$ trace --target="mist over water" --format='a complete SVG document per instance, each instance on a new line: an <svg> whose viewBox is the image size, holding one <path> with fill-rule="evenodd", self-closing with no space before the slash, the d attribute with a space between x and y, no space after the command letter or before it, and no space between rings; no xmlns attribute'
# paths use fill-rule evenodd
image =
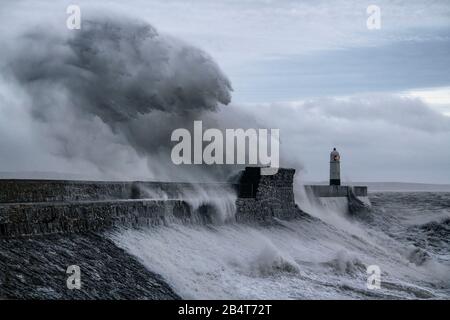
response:
<svg viewBox="0 0 450 320"><path fill-rule="evenodd" d="M442 221L442 214L449 215L449 206L436 210L439 206L431 194L424 193L413 195L405 193L392 194L373 194L372 221L353 219L335 209L316 207L309 216L289 221L278 220L272 225L227 223L223 224L182 224L174 222L167 226L137 230L125 230L113 233L111 237L119 245L134 255L149 269L160 274L183 298L204 299L253 299L265 298L281 299L390 298L450 298L450 253L448 220ZM414 228L423 228L424 224L420 219L425 216L436 224L436 228L444 228L441 239L432 246L417 241L417 234ZM370 290L366 287L368 275L366 271L368 265L378 265L382 272L380 290ZM412 206L401 205L406 199L419 204L426 200L428 204L427 208L416 209ZM450 194L442 194L441 200L450 201Z"/></svg>

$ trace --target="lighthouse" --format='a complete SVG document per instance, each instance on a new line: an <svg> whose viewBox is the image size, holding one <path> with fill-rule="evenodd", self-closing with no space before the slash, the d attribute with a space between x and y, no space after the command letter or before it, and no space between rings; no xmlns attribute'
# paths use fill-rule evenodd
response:
<svg viewBox="0 0 450 320"><path fill-rule="evenodd" d="M340 179L340 157L339 152L335 149L337 148L333 148L333 150L330 154L330 185L339 185L341 184Z"/></svg>

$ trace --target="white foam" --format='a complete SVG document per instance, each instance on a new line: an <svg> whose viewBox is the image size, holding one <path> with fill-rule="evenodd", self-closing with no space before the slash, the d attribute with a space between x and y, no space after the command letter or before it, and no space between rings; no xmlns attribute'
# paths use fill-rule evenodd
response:
<svg viewBox="0 0 450 320"><path fill-rule="evenodd" d="M335 204L324 207L299 196L305 201L299 203L300 207L318 219L306 219L290 221L277 220L278 225L266 226L231 223L211 225L183 225L174 223L167 226L140 230L124 230L116 232L110 236L119 245L135 256L149 269L161 275L183 298L202 299L323 299L380 297L413 298L426 292L437 298L447 297L450 290L448 278L448 267L434 261L432 257L420 264L411 262L411 253L414 247L403 243L374 227L355 221L348 220ZM370 265L378 265L382 272L382 280L388 285L377 291L368 291L366 267Z"/></svg>

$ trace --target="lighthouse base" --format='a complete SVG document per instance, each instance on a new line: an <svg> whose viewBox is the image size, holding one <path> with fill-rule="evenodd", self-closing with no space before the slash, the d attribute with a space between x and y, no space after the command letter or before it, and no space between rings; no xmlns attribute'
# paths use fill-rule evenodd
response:
<svg viewBox="0 0 450 320"><path fill-rule="evenodd" d="M333 185L329 186L325 185L305 185L305 190L309 193L317 197L347 197L351 193L358 197L367 197L367 186L347 186Z"/></svg>
<svg viewBox="0 0 450 320"><path fill-rule="evenodd" d="M336 211L353 215L362 215L360 214L369 212L371 205L367 192L367 186L358 186L324 185L305 185L305 190L309 200L318 205L331 210L332 211Z"/></svg>
<svg viewBox="0 0 450 320"><path fill-rule="evenodd" d="M330 179L330 185L335 185L340 186L341 184L341 183L340 179Z"/></svg>

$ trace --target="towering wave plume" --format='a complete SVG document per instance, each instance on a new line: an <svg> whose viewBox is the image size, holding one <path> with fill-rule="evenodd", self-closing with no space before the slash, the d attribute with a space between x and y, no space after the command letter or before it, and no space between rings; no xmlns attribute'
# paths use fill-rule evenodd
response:
<svg viewBox="0 0 450 320"><path fill-rule="evenodd" d="M50 150L67 159L81 158L92 163L104 172L117 170L116 162L130 162L132 157L147 158L151 175L161 178L169 176L173 168L167 170L167 164L170 160L170 133L178 127L190 128L194 119L201 119L204 113L214 111L230 102L231 84L211 57L201 50L172 37L161 34L149 24L129 18L110 17L84 19L81 30L65 30L61 32L48 33L53 28L40 28L20 34L21 41L9 42L3 55L2 69L5 73L5 82L12 82L29 97L28 111L35 126L52 141Z"/></svg>

